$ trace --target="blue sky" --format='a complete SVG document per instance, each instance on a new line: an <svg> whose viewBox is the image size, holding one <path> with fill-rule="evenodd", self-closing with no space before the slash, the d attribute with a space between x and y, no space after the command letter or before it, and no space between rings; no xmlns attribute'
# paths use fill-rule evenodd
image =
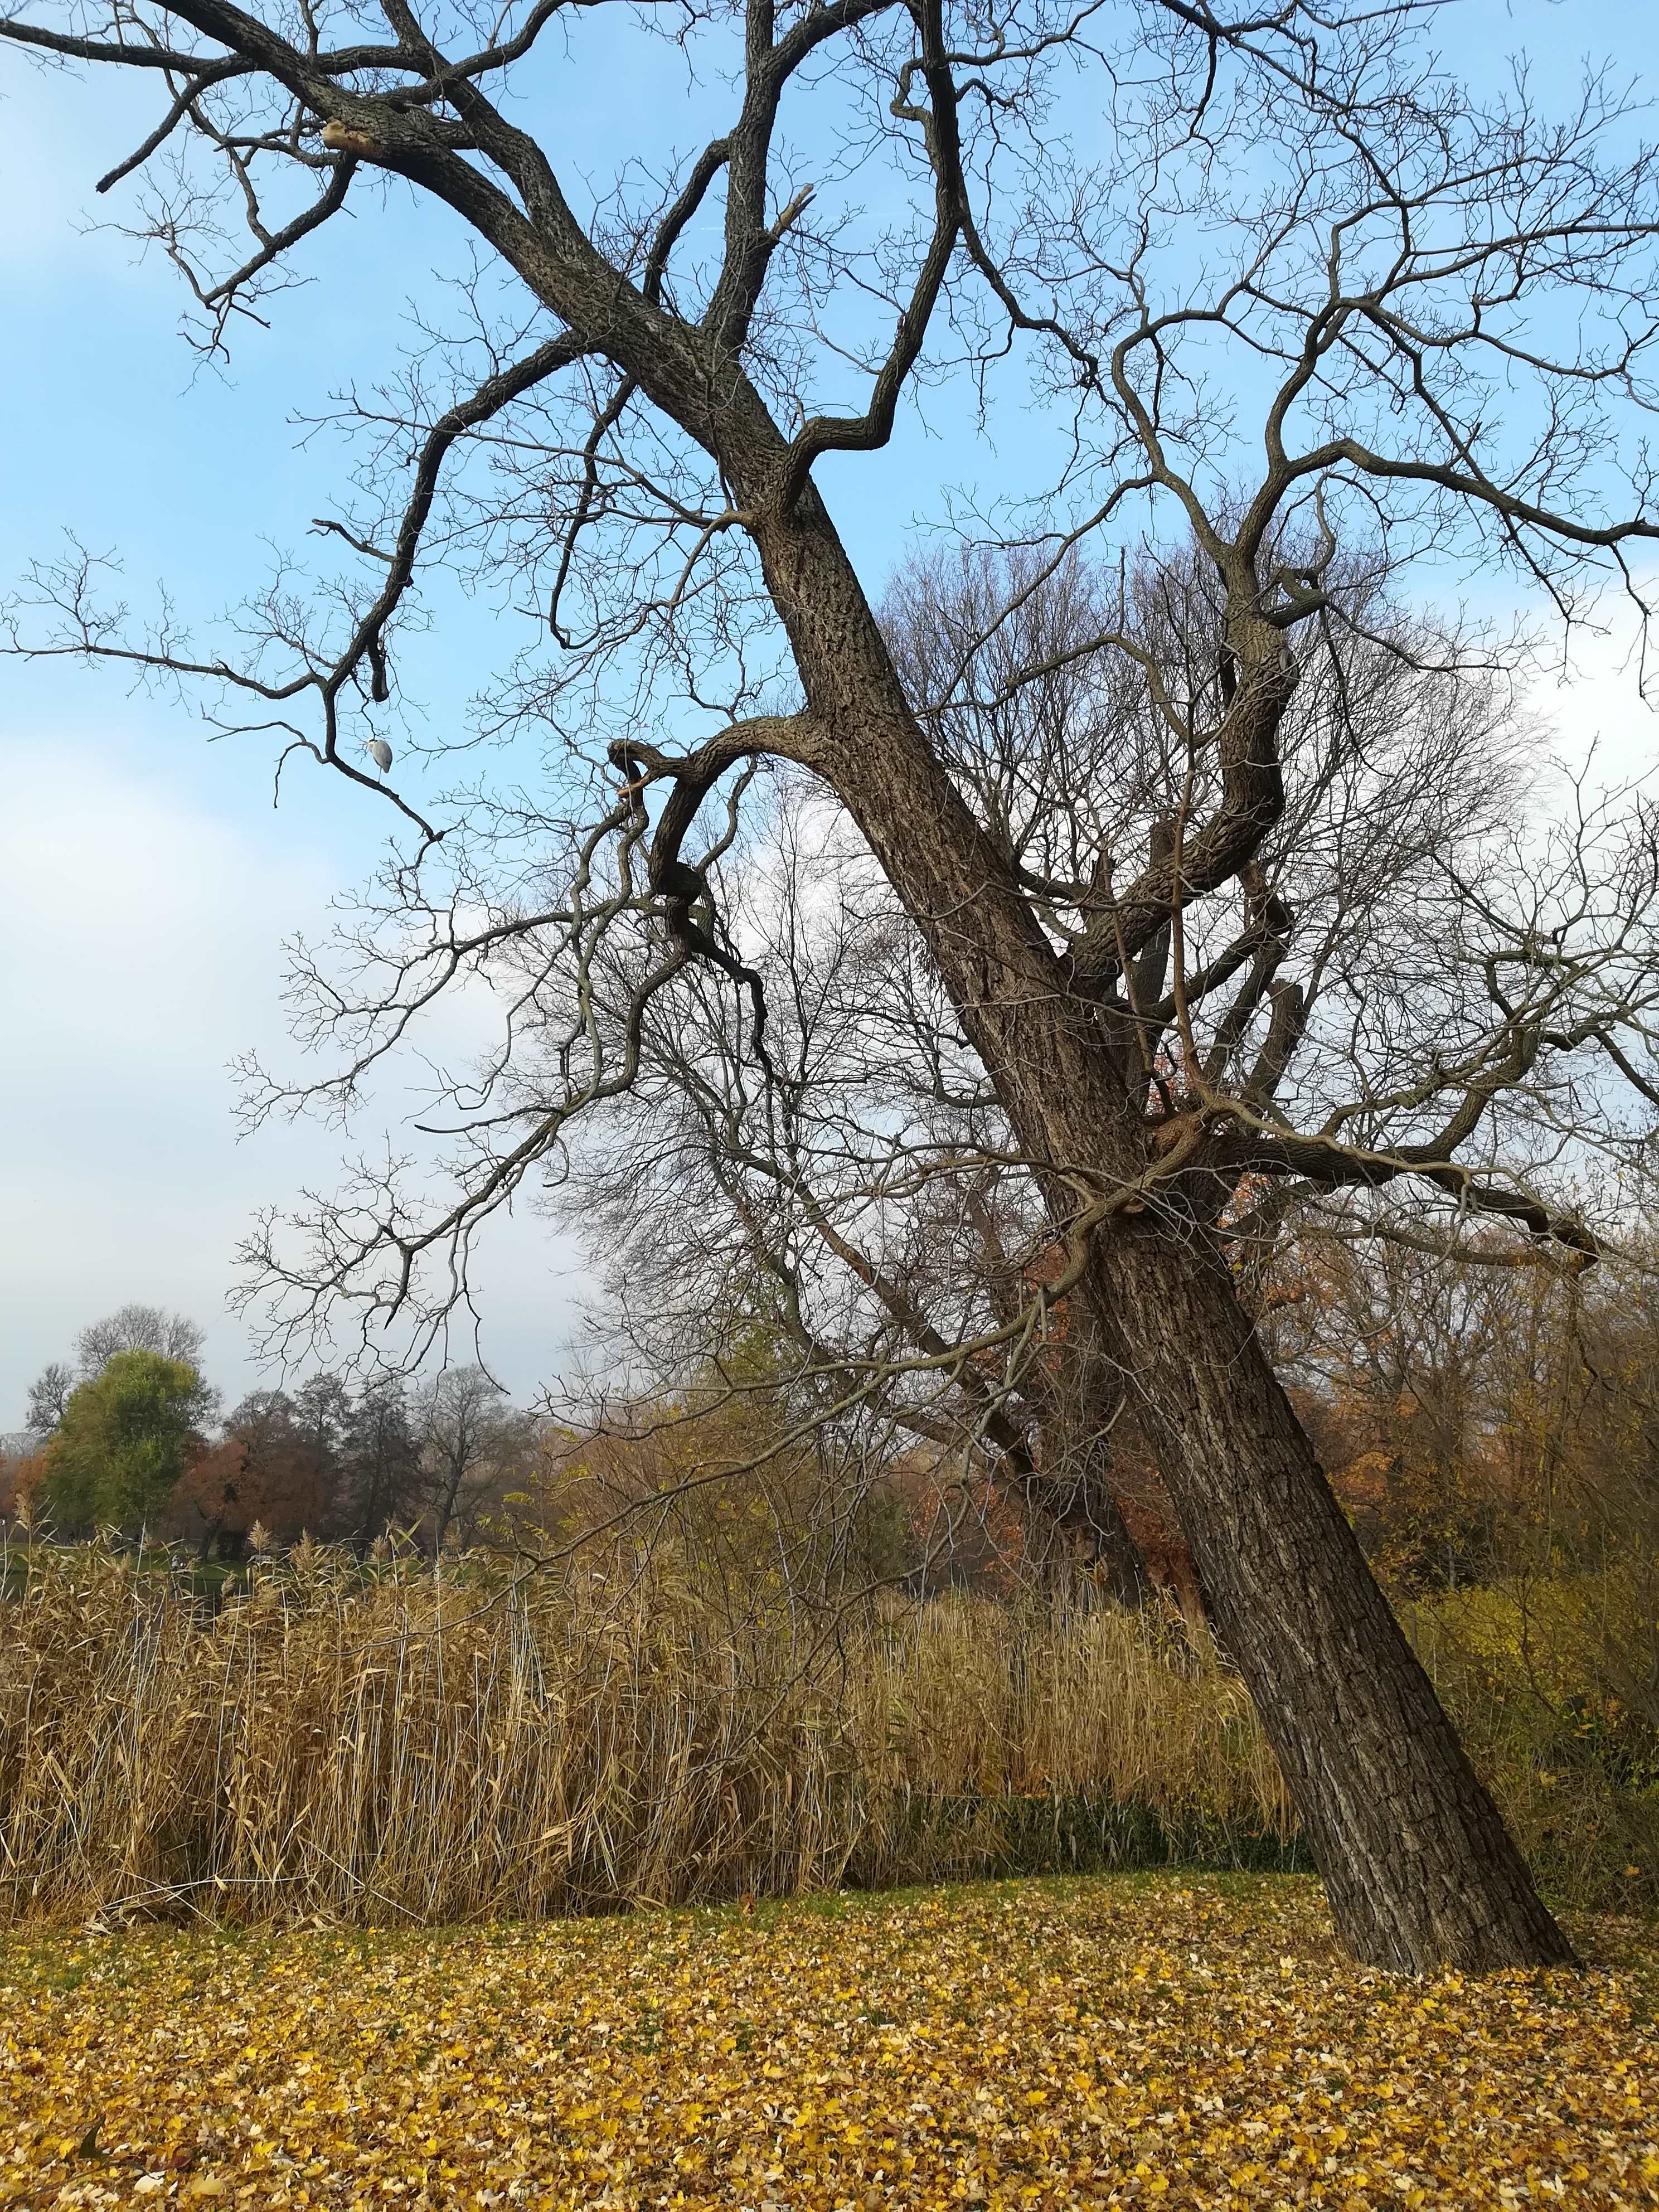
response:
<svg viewBox="0 0 1659 2212"><path fill-rule="evenodd" d="M383 811L325 776L295 773L274 812L265 740L210 744L189 711L66 664L7 663L0 674L0 915L8 954L0 978L7 1081L0 1091L0 1431L21 1421L27 1381L88 1321L132 1297L181 1307L208 1325L210 1377L232 1397L257 1381L242 1324L224 1311L233 1248L258 1206L332 1181L340 1139L319 1127L280 1128L238 1142L226 1062L252 1045L288 1059L279 995L283 937L323 927L330 896L365 873L384 836ZM70 528L93 550L118 550L137 604L161 576L182 607L210 615L259 579L269 541L301 545L337 471L327 445L297 453L289 418L321 411L331 391L386 366L429 265L454 259L449 218L403 199L331 227L306 265L318 281L274 302L271 330L243 337L228 374L201 369L177 335L181 286L160 257L136 262L127 241L90 226L111 212L92 184L153 121L153 89L106 76L39 75L11 51L0 53L0 284L9 332L0 365L7 431L0 489L0 590ZM487 1351L507 1384L525 1395L564 1356L579 1280L574 1255L532 1218L505 1224L482 1266ZM876 580L903 555L909 523L941 481L994 484L1031 430L1013 422L1012 452L909 433L890 465L834 464L820 476L868 577ZM1651 37L1650 9L1626 4L1504 7L1473 0L1445 18L1445 44L1482 64L1523 43L1547 70L1567 70L1589 46L1638 58ZM623 118L641 143L693 141L696 119L672 48L630 46L626 67L599 77L612 94L559 114L560 158L569 173L605 174ZM1574 748L1600 729L1615 760L1632 765L1652 757L1653 733L1615 640L1588 647L1574 687L1546 698ZM490 611L475 606L444 630L437 669L500 647ZM384 1124L407 1103L392 1091L374 1103Z"/></svg>

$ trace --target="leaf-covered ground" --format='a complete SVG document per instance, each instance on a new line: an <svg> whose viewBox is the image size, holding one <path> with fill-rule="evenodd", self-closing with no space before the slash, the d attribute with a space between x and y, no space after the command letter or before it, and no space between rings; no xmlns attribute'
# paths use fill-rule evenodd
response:
<svg viewBox="0 0 1659 2212"><path fill-rule="evenodd" d="M1282 1878L1035 1882L737 1911L642 1912L624 1919L404 1935L13 1936L0 1942L0 2203L843 2207L902 2205L1450 2206L1659 2205L1659 1936L1632 1923L1575 1923L1591 1972L1397 1983L1342 1963L1313 1882Z"/></svg>

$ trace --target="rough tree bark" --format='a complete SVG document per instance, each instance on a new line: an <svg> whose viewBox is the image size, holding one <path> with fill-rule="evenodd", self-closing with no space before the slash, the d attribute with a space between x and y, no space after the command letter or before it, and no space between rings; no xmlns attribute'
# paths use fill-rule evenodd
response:
<svg viewBox="0 0 1659 2212"><path fill-rule="evenodd" d="M1361 1960L1420 1974L1448 1962L1474 1972L1525 1963L1572 1963L1572 1948L1539 1899L1528 1869L1387 1601L1235 1295L1223 1260L1201 1230L1183 1237L1155 1227L1103 1242L1091 1285L1114 1334L1206 1592L1213 1626L1243 1674L1295 1802L1343 1941Z"/></svg>

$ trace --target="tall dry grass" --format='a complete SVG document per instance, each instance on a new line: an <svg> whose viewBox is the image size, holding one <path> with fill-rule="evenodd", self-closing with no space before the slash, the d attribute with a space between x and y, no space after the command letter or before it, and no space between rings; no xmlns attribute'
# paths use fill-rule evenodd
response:
<svg viewBox="0 0 1659 2212"><path fill-rule="evenodd" d="M0 1916L193 1910L216 1917L451 1921L908 1881L1189 1852L1282 1851L1293 1831L1282 1784L1237 1680L1179 1629L1108 1611L1057 1617L960 1597L862 1613L833 1628L773 1597L741 1614L699 1602L693 1585L644 1574L619 1594L592 1577L514 1581L487 1562L358 1564L308 1547L216 1613L204 1607L183 1574L106 1551L39 1549L13 1574L0 1627Z"/></svg>

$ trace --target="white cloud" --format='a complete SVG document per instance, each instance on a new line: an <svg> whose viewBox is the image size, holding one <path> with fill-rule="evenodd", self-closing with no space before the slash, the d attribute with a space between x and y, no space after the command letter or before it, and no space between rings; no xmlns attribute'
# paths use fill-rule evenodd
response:
<svg viewBox="0 0 1659 2212"><path fill-rule="evenodd" d="M1571 663L1565 671L1542 677L1532 688L1529 703L1550 726L1562 758L1572 766L1592 759L1592 779L1598 785L1622 785L1649 775L1659 763L1659 638L1648 647L1646 680L1651 704L1642 696L1643 661L1640 617L1631 600L1610 593L1599 611L1597 630L1579 629L1573 638ZM1646 597L1659 605L1659 574L1636 580Z"/></svg>
<svg viewBox="0 0 1659 2212"><path fill-rule="evenodd" d="M21 1421L27 1382L49 1358L63 1357L82 1324L132 1297L181 1308L210 1327L209 1375L232 1395L255 1382L244 1326L224 1313L234 1248L258 1207L337 1176L339 1136L307 1123L236 1141L228 1061L252 1045L280 1060L291 1055L280 1019L281 941L299 928L321 929L339 856L295 844L283 817L232 823L186 797L178 752L133 758L131 730L62 726L5 737L7 803L0 821L0 892L9 954L0 972L0 1021L9 1075L0 1098L0 1219L5 1223L6 1265L0 1277L0 1431ZM550 1373L568 1326L568 1259L538 1223L507 1224L485 1254L487 1349L521 1393Z"/></svg>

